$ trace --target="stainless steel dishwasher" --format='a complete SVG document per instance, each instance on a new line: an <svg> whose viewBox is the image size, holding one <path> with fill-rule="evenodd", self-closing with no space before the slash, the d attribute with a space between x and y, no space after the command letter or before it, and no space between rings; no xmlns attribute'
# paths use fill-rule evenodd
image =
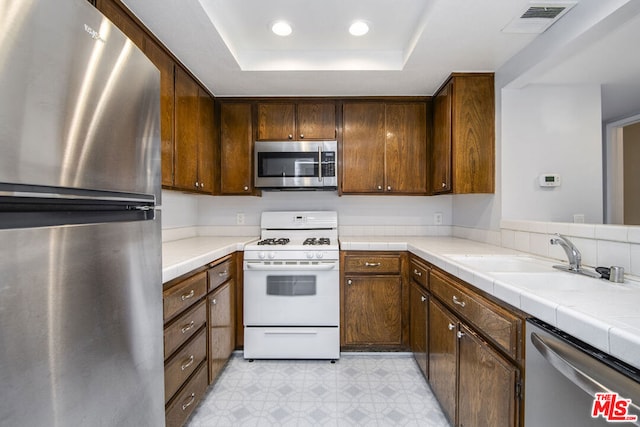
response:
<svg viewBox="0 0 640 427"><path fill-rule="evenodd" d="M565 427L606 426L619 425L623 426L640 425L640 369L633 367L610 356L550 325L536 319L527 319L526 360L525 427L541 427L560 426ZM597 397L596 393L604 393Z"/></svg>

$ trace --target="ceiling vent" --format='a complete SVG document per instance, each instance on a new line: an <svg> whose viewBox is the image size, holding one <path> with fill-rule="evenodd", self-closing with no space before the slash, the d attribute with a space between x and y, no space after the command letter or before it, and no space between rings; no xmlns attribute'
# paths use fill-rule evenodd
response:
<svg viewBox="0 0 640 427"><path fill-rule="evenodd" d="M501 31L505 33L542 33L563 16L577 3L573 2L555 2L553 3L532 3L505 27Z"/></svg>

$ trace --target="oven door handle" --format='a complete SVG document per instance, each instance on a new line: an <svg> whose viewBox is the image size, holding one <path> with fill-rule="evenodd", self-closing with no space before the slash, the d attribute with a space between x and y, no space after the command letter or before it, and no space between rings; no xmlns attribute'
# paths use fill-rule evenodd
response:
<svg viewBox="0 0 640 427"><path fill-rule="evenodd" d="M337 263L331 262L315 264L269 264L246 262L246 267L251 270L274 271L326 271L336 269L338 265Z"/></svg>
<svg viewBox="0 0 640 427"><path fill-rule="evenodd" d="M637 413L640 409L640 385L626 376L620 373L568 343L546 336L542 336L536 333L531 333L531 341L538 351L552 366L573 383L592 397L597 393L617 393L622 397L631 399L630 407ZM634 425L640 425L637 421Z"/></svg>

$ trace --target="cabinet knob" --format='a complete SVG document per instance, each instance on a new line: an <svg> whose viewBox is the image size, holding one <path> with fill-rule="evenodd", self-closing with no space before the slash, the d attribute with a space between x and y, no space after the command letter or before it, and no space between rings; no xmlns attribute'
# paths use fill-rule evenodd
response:
<svg viewBox="0 0 640 427"><path fill-rule="evenodd" d="M244 191L248 191L249 189L249 187L248 186L244 186L243 190L244 188Z"/></svg>
<svg viewBox="0 0 640 427"><path fill-rule="evenodd" d="M288 139L293 139L293 135L291 134L289 134L288 137Z"/></svg>
<svg viewBox="0 0 640 427"><path fill-rule="evenodd" d="M466 335L466 334L460 331L458 331L457 334L457 338L459 339Z"/></svg>
<svg viewBox="0 0 640 427"><path fill-rule="evenodd" d="M380 190L382 190L382 186L378 185L377 189Z"/></svg>
<svg viewBox="0 0 640 427"><path fill-rule="evenodd" d="M451 323L449 323L448 326L448 328L450 331L455 329L455 325Z"/></svg>
<svg viewBox="0 0 640 427"><path fill-rule="evenodd" d="M424 302L428 299L424 296L422 295L421 295L421 301Z"/></svg>
<svg viewBox="0 0 640 427"><path fill-rule="evenodd" d="M304 134L300 134L300 138L303 139L304 138Z"/></svg>
<svg viewBox="0 0 640 427"><path fill-rule="evenodd" d="M446 188L446 184L444 181L442 184L442 188Z"/></svg>
<svg viewBox="0 0 640 427"><path fill-rule="evenodd" d="M391 191L392 189L392 187L391 186L387 186L387 191Z"/></svg>
<svg viewBox="0 0 640 427"><path fill-rule="evenodd" d="M348 279L347 282L348 285L351 285L353 283L351 279Z"/></svg>
<svg viewBox="0 0 640 427"><path fill-rule="evenodd" d="M195 182L195 187L198 188L199 188L199 183L197 182Z"/></svg>
<svg viewBox="0 0 640 427"><path fill-rule="evenodd" d="M212 299L211 302L212 305L216 305L217 303L217 299Z"/></svg>

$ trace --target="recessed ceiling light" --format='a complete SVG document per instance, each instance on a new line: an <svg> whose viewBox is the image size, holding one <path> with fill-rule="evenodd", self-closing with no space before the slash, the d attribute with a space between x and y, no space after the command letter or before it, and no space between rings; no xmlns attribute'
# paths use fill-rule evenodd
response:
<svg viewBox="0 0 640 427"><path fill-rule="evenodd" d="M349 28L350 35L351 34L355 36L361 36L366 34L369 30L369 26L366 22L362 21L356 21L352 23L352 24Z"/></svg>
<svg viewBox="0 0 640 427"><path fill-rule="evenodd" d="M281 36L287 36L291 34L292 33L292 29L291 25L284 21L277 21L272 25L271 29L274 34Z"/></svg>

